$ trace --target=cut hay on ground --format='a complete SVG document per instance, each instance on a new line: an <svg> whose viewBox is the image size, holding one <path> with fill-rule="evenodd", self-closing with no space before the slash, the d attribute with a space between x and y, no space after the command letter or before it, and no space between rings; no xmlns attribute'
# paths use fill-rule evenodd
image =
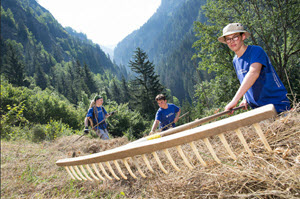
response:
<svg viewBox="0 0 300 199"><path fill-rule="evenodd" d="M45 142L36 144L26 141L6 142L1 140L1 198L165 198L276 198L300 198L300 110L299 103L296 108L274 119L270 119L260 123L273 152L267 151L252 127L244 127L242 130L246 140L254 154L254 157L250 157L241 144L234 132L225 134L227 141L237 157L236 161L232 160L223 145L217 137L209 138L222 164L218 164L212 157L202 141L195 141L196 145L203 159L209 164L206 168L201 165L188 145L181 146L190 162L195 166L191 171L183 162L175 148L169 150L173 158L181 171L177 172L170 164L163 152L158 153L165 168L170 172L166 175L160 170L152 155L147 155L151 165L156 172L152 174L143 163L141 157L136 157L147 177L143 179L137 172L132 162L129 162L134 173L138 176L137 180L132 178L124 167L120 164L128 180L96 181L84 181L72 180L63 167L56 167L55 162L59 159L75 156L82 156L103 151L129 143L126 138L119 138L105 141L85 136L73 143L79 136L77 135L59 138L54 142Z"/></svg>

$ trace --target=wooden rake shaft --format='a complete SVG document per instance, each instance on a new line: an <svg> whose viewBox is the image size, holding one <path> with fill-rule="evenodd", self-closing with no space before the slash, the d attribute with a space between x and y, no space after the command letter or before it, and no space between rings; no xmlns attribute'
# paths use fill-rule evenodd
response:
<svg viewBox="0 0 300 199"><path fill-rule="evenodd" d="M221 140L227 151L232 159L237 159L227 142L223 133L233 131L237 132L238 136L246 150L251 155L253 155L239 129L242 127L254 124L256 130L260 138L269 152L271 149L266 140L262 131L257 123L261 121L277 115L273 105L268 105L243 113L221 120L201 126L191 129L186 130L156 139L149 140L146 142L137 142L98 153L85 156L63 159L56 162L57 166L64 166L69 174L73 179L84 180L102 179L102 176L95 165L98 165L106 178L110 180L114 178L118 180L120 179L112 170L109 161L113 161L114 163L118 160L121 160L132 177L137 178L130 166L129 161L132 162L138 172L142 177L146 177L137 160L140 155L150 172L154 172L147 158L146 154L152 154L157 163L162 171L167 174L169 172L164 167L158 156L157 152L162 150L175 170L180 170L171 156L167 149L175 147L183 161L192 170L194 167L189 161L180 145L189 144L198 159L203 166L207 165L200 155L193 141L203 140L211 153L216 162L221 163L208 139L209 137L217 135ZM85 165L87 169L91 164L97 175L95 175L91 169L88 168L89 176L82 165ZM102 163L105 163L111 173L112 177L106 172ZM122 172L119 165L118 165L117 169L123 178L128 179ZM78 168L79 165L80 171Z"/></svg>
<svg viewBox="0 0 300 199"><path fill-rule="evenodd" d="M232 109L232 110L226 111L221 112L204 118L198 119L189 123L161 132L156 133L152 135L139 139L128 144L127 145L135 144L139 142L143 142L149 140L155 139L170 135L187 130L193 128L194 128L200 125L218 118L227 114L231 112L233 109L233 111L238 110L244 108L244 106L241 106L237 107ZM180 116L181 117L185 115ZM189 112L185 113L186 114Z"/></svg>

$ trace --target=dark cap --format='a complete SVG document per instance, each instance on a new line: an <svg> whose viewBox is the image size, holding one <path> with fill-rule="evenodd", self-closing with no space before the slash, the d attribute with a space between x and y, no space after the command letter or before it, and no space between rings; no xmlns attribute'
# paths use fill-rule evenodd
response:
<svg viewBox="0 0 300 199"><path fill-rule="evenodd" d="M98 99L102 99L104 97L97 95L96 95L94 99L95 103Z"/></svg>

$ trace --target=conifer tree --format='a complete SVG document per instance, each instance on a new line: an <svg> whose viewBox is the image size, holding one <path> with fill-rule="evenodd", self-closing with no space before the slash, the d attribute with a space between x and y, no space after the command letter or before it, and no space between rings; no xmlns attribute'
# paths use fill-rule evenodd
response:
<svg viewBox="0 0 300 199"><path fill-rule="evenodd" d="M120 104L122 99L121 98L121 93L120 89L117 84L115 79L113 79L112 82L111 91L113 100L114 100L119 104Z"/></svg>
<svg viewBox="0 0 300 199"><path fill-rule="evenodd" d="M134 60L129 62L129 66L136 75L134 80L131 81L132 85L134 98L134 102L137 109L148 119L152 118L156 111L157 105L155 101L156 95L162 92L164 88L159 81L159 76L155 74L154 68L154 64L148 60L148 55L139 48L138 47L133 58Z"/></svg>
<svg viewBox="0 0 300 199"><path fill-rule="evenodd" d="M92 73L89 68L87 64L84 64L83 72L84 76L84 81L88 88L91 94L92 93L96 93L98 89L97 88L96 83L92 74Z"/></svg>
<svg viewBox="0 0 300 199"><path fill-rule="evenodd" d="M123 103L127 103L130 102L131 97L129 88L127 83L124 77L125 76L122 76L121 85L122 97L122 101Z"/></svg>
<svg viewBox="0 0 300 199"><path fill-rule="evenodd" d="M43 90L47 88L48 84L48 79L45 73L42 68L38 63L36 66L36 71L34 76L35 76L36 85L40 87Z"/></svg>
<svg viewBox="0 0 300 199"><path fill-rule="evenodd" d="M23 48L21 44L16 43L16 41L7 40L5 43L6 48L6 52L4 58L2 68L1 66L3 72L10 83L11 83L16 86L24 86L25 84L25 80L24 82L25 77L24 64L23 60L22 53Z"/></svg>

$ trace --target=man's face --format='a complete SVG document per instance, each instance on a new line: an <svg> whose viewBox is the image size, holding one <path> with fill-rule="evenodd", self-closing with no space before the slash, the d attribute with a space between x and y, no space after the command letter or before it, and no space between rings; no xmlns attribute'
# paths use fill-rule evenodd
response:
<svg viewBox="0 0 300 199"><path fill-rule="evenodd" d="M99 98L101 99L97 99L96 102L96 106L101 106L103 103L103 98Z"/></svg>
<svg viewBox="0 0 300 199"><path fill-rule="evenodd" d="M236 52L240 49L243 44L243 41L245 38L244 34L241 35L240 33L234 33L236 34L232 34L225 37L225 40L228 46L232 51Z"/></svg>
<svg viewBox="0 0 300 199"><path fill-rule="evenodd" d="M165 108L163 109L167 108L167 100L158 100L157 102L159 107L161 108Z"/></svg>

